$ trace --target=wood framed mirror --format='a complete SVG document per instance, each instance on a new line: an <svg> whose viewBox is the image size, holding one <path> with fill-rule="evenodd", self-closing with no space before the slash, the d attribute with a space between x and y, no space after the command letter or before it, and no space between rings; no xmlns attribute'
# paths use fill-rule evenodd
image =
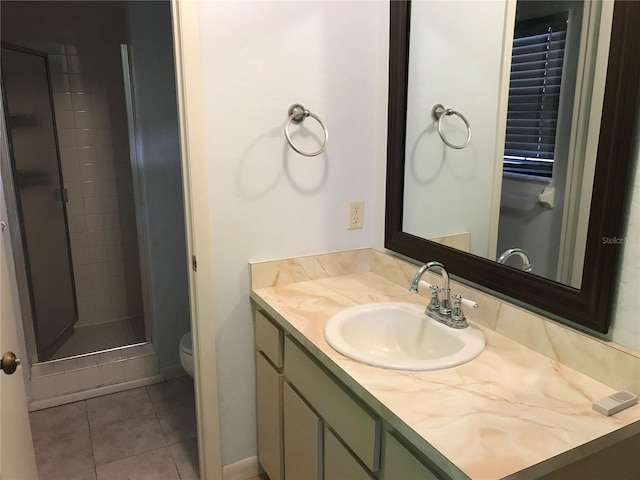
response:
<svg viewBox="0 0 640 480"><path fill-rule="evenodd" d="M612 29L601 122L581 284L576 288L542 277L533 275L414 235L403 230L405 157L406 147L411 1L391 1L390 9L389 92L385 248L422 262L436 260L444 263L450 274L465 283L469 283L562 321L573 323L597 332L606 333L610 322L610 312L620 244L603 240L622 237L623 215L631 168L640 75L640 3L616 0L614 7Z"/></svg>

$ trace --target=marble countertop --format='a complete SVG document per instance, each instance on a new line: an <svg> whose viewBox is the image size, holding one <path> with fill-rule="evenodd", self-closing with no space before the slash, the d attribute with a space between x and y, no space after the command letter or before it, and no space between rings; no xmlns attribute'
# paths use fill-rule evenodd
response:
<svg viewBox="0 0 640 480"><path fill-rule="evenodd" d="M640 432L640 403L609 418L592 411L592 401L614 393L613 389L480 325L486 337L487 346L481 355L467 364L439 371L425 372L398 371L370 366L343 356L328 345L323 334L325 323L340 310L359 304L396 301L425 304L424 298L371 272L367 272L255 289L250 297L367 404L452 477L484 480L505 478L524 479L536 478ZM474 324L472 312L467 314L469 321Z"/></svg>

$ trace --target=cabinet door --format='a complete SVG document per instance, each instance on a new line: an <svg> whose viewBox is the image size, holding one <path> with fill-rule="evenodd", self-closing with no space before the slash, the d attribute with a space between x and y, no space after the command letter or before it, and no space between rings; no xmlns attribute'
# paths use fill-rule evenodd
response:
<svg viewBox="0 0 640 480"><path fill-rule="evenodd" d="M322 368L318 366L304 350L293 342L290 338L285 338L285 360L284 374L287 379L313 407L368 469L374 472L379 469L380 459L380 441L381 421L354 399L352 395L329 376Z"/></svg>
<svg viewBox="0 0 640 480"><path fill-rule="evenodd" d="M358 462L336 437L331 431L325 428L324 433L324 480L371 480L371 477L365 468L361 466Z"/></svg>
<svg viewBox="0 0 640 480"><path fill-rule="evenodd" d="M288 384L284 381L283 394L284 416L284 448L285 480L322 480L321 462L322 454L321 450L322 440L321 420L294 391Z"/></svg>
<svg viewBox="0 0 640 480"><path fill-rule="evenodd" d="M258 446L258 458L259 462L271 480L283 480L283 434L281 418L281 405L283 377L277 371L264 357L261 353L257 351L256 356L257 412Z"/></svg>
<svg viewBox="0 0 640 480"><path fill-rule="evenodd" d="M440 478L409 451L390 434L386 433L384 436L385 440L385 448L383 468L385 480L395 480L399 479L406 480L437 480Z"/></svg>

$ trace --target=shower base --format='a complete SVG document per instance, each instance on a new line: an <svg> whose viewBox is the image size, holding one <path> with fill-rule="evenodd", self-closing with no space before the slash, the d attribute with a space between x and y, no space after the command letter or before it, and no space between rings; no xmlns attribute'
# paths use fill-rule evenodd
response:
<svg viewBox="0 0 640 480"><path fill-rule="evenodd" d="M117 320L104 323L94 324L78 327L74 327L71 335L55 352L51 357L51 360L55 360L94 352L98 352L124 346L137 344L144 341L144 336L137 336L135 330L135 325L142 324L143 320L138 318L130 319Z"/></svg>
<svg viewBox="0 0 640 480"><path fill-rule="evenodd" d="M31 368L31 389L29 403L29 410L34 411L128 389L159 382L164 379L159 372L156 349L151 342L125 346L34 364Z"/></svg>

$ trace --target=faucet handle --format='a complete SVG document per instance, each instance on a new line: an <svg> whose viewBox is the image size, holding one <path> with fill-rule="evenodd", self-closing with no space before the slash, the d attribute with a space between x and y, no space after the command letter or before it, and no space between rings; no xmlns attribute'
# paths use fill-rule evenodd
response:
<svg viewBox="0 0 640 480"><path fill-rule="evenodd" d="M432 292L432 296L430 301L427 307L428 310L438 312L440 307L439 294L441 290L440 287L436 286L437 285L432 285L430 288Z"/></svg>
<svg viewBox="0 0 640 480"><path fill-rule="evenodd" d="M442 289L443 294L443 298L440 305L440 313L446 316L450 316L452 311L451 307L450 298L450 289L446 288Z"/></svg>
<svg viewBox="0 0 640 480"><path fill-rule="evenodd" d="M467 326L467 322L461 305L462 301L461 295L457 294L453 296L453 308L451 313L452 327L457 328L463 328Z"/></svg>

